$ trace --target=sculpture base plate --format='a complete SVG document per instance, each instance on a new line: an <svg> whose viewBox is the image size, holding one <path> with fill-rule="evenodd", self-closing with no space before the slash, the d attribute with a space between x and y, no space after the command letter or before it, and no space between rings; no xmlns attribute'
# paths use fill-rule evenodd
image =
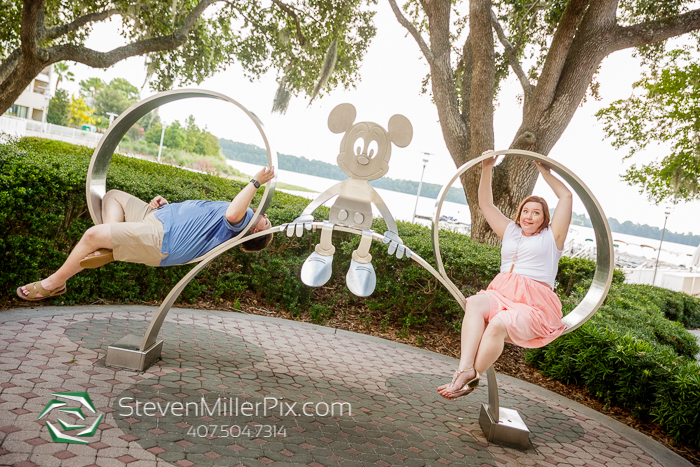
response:
<svg viewBox="0 0 700 467"><path fill-rule="evenodd" d="M163 340L159 339L150 347L143 351L139 350L144 336L137 336L132 334L128 334L120 339L116 342L108 347L105 365L115 367L127 369L141 372L145 371L158 360L161 356Z"/></svg>
<svg viewBox="0 0 700 467"><path fill-rule="evenodd" d="M528 449L530 446L529 436L530 432L517 410L501 407L499 410L499 419L495 421L492 417L487 404L482 404L480 412L479 422L484 434L488 441L496 444L503 445L520 449Z"/></svg>

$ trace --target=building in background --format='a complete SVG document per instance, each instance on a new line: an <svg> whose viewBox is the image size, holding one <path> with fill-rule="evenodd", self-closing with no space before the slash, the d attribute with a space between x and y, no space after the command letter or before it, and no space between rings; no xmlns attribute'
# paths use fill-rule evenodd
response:
<svg viewBox="0 0 700 467"><path fill-rule="evenodd" d="M52 66L48 66L39 74L23 92L11 107L6 111L5 115L42 122L46 122L46 114L48 107L57 85L57 75L54 71Z"/></svg>

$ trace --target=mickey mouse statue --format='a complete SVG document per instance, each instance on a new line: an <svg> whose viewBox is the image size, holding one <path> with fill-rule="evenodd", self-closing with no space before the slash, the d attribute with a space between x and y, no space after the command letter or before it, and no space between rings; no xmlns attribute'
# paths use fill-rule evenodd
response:
<svg viewBox="0 0 700 467"><path fill-rule="evenodd" d="M352 254L351 266L346 276L347 286L353 294L363 297L371 295L376 285L376 275L371 262L372 257L369 251L372 240L372 202L376 206L387 225L388 231L384 233L384 243L388 243L388 253L401 258L405 253L410 257L410 251L403 245L394 219L384 202L368 181L380 178L388 172L391 153L391 143L403 148L411 142L413 134L412 124L403 115L394 115L389 119L388 131L372 121L355 123L356 109L352 104L340 104L332 110L328 120L329 129L335 133L345 133L337 160L338 165L350 178L331 187L321 194L308 205L300 216L287 226L287 235L301 237L304 229L311 230L313 219L312 213L325 202L338 195L331 208L329 221L324 222L320 242L302 266L301 279L307 286L318 287L324 285L331 277L333 256L335 249L331 242L332 230L336 224L362 229L362 238L359 246Z"/></svg>

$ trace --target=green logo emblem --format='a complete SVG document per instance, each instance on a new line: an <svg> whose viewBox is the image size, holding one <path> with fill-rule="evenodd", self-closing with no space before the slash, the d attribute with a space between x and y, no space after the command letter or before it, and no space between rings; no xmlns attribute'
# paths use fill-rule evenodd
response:
<svg viewBox="0 0 700 467"><path fill-rule="evenodd" d="M86 392L68 392L66 393L53 393L52 396L58 399L52 399L43 410L37 419L41 419L48 415L53 409L58 409L59 413L72 414L81 420L87 420L81 408L66 408L67 402L59 399L64 399L80 403L84 408L93 414L97 414L96 410L89 396ZM88 444L89 441L80 438L92 437L95 433L105 414L99 414L99 416L91 425L75 424L65 422L59 418L58 422L64 431L69 431L83 429L77 433L77 437L66 434L61 431L50 422L46 420L46 425L54 442L59 443L67 443Z"/></svg>

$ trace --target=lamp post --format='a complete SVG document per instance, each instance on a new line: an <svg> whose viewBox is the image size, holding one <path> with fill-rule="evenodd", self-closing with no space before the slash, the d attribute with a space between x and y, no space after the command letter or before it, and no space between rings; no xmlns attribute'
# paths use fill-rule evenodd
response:
<svg viewBox="0 0 700 467"><path fill-rule="evenodd" d="M428 162L428 156L432 155L431 153L423 152L424 157L423 162L423 167L419 184L416 201L414 209L413 217L412 218L412 222L415 222L415 220L417 209L418 202L419 200L422 187L422 183L425 170L426 167Z"/></svg>
<svg viewBox="0 0 700 467"><path fill-rule="evenodd" d="M162 125L162 129L159 146L157 162L160 163L161 161L161 155L163 144L164 134L166 127L165 123L163 121Z"/></svg>
<svg viewBox="0 0 700 467"><path fill-rule="evenodd" d="M652 285L655 285L655 280L657 273L659 259L661 251L661 247L663 242L667 220L671 212L671 207L667 206L664 213L665 215L665 219L661 238L656 261L654 269L654 273L652 283Z"/></svg>

